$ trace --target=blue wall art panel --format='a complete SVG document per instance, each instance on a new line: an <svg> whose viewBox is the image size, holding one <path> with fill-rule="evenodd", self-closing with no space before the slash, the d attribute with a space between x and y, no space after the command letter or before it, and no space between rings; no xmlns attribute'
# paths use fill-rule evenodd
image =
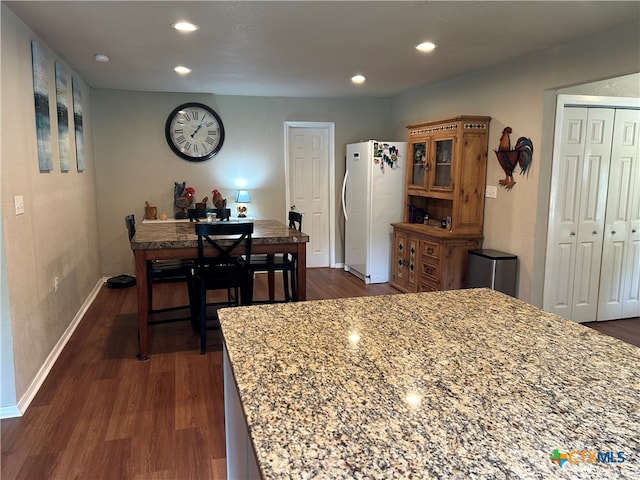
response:
<svg viewBox="0 0 640 480"><path fill-rule="evenodd" d="M37 42L32 41L32 59L35 111L38 161L40 172L51 171L53 167L51 145L51 138L49 108L49 100L47 79L48 59L45 51Z"/></svg>
<svg viewBox="0 0 640 480"><path fill-rule="evenodd" d="M81 87L79 81L76 77L72 77L73 102L74 120L75 135L77 168L78 172L84 171L85 165L84 148L83 125L83 119L81 99Z"/></svg>
<svg viewBox="0 0 640 480"><path fill-rule="evenodd" d="M56 87L56 100L58 127L59 153L60 157L60 168L62 172L68 172L71 167L70 137L69 128L68 93L68 78L66 70L62 65L56 62L55 65Z"/></svg>

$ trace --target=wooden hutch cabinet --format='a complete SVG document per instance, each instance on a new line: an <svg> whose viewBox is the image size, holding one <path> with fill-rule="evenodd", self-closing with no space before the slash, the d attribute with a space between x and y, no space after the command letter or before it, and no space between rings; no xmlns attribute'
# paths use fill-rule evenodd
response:
<svg viewBox="0 0 640 480"><path fill-rule="evenodd" d="M442 290L463 288L468 250L480 248L482 242L484 202L488 147L488 133L490 117L480 116L459 116L448 119L409 125L408 158L406 173L404 223L393 224L394 232L392 276L391 285L403 291L408 292Z"/></svg>

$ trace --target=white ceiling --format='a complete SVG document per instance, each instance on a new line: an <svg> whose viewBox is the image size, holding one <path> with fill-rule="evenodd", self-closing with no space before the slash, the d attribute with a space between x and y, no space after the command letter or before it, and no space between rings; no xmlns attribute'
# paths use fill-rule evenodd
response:
<svg viewBox="0 0 640 480"><path fill-rule="evenodd" d="M283 1L111 1L9 1L3 2L93 88L178 92L202 92L224 95L294 96L311 97L392 96L421 86L439 82L587 35L640 20L640 1L582 1L533 2L515 1L424 1L416 2L394 1ZM178 20L188 20L201 26L197 32L186 36L169 27ZM413 47L426 39L440 46L431 54L420 54ZM193 68L189 76L179 76L172 70L178 63ZM364 74L368 81L362 86L352 85L349 78L356 73ZM96 63L93 58L96 53L107 53L111 59L109 63Z"/></svg>

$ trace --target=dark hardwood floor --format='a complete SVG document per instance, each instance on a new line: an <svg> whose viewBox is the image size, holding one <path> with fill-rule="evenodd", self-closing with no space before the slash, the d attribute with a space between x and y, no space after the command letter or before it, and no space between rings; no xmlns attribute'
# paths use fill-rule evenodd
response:
<svg viewBox="0 0 640 480"><path fill-rule="evenodd" d="M120 290L103 288L78 327L23 417L1 420L1 479L209 479L226 478L221 337L219 331L208 332L208 354L199 355L199 341L189 322L160 324L150 327L152 360L143 363L136 361L136 301L134 288ZM308 272L308 300L368 295L399 293L387 284L365 285L353 276L338 269L313 269ZM593 325L596 329L640 346L640 318ZM186 302L186 290L183 284L168 283L155 286L154 299L158 308ZM256 281L256 298L267 299L266 276L260 275ZM277 284L276 295L282 295L281 287Z"/></svg>
<svg viewBox="0 0 640 480"><path fill-rule="evenodd" d="M600 322L586 322L581 325L589 327L598 331L603 334L615 337L623 341L631 344L640 347L640 317Z"/></svg>

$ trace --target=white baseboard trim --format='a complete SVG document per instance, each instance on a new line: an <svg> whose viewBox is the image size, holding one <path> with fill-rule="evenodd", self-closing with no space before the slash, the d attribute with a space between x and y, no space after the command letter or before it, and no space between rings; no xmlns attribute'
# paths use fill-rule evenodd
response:
<svg viewBox="0 0 640 480"><path fill-rule="evenodd" d="M27 409L61 353L90 306L97 296L102 286L106 282L106 277L102 277L85 300L73 320L63 334L50 353L25 393L18 402L17 405L4 407L0 408L0 419L11 418L22 416Z"/></svg>
<svg viewBox="0 0 640 480"><path fill-rule="evenodd" d="M12 405L14 406L1 407L0 410L0 419L2 419L13 418L22 416L22 411L21 413L17 405Z"/></svg>

